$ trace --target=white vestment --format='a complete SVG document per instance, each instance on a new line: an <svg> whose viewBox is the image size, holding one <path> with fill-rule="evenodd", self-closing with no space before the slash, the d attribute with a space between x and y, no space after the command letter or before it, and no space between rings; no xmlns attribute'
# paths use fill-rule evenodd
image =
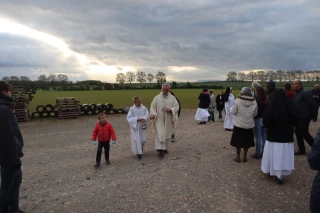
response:
<svg viewBox="0 0 320 213"><path fill-rule="evenodd" d="M232 93L229 94L228 102L225 102L225 107L226 115L224 123L224 128L227 129L233 129L233 125L232 120L233 120L233 116L230 112L230 108L233 106L234 102L234 97Z"/></svg>
<svg viewBox="0 0 320 213"><path fill-rule="evenodd" d="M261 169L263 173L268 173L272 176L276 176L280 179L281 179L285 176L291 175L294 168L294 142L289 143L285 143L269 142L267 139L263 152L263 156L261 165Z"/></svg>
<svg viewBox="0 0 320 213"><path fill-rule="evenodd" d="M127 115L127 120L130 126L131 143L132 151L135 154L141 154L143 153L142 149L144 144L146 141L146 130L143 130L141 126L146 124L146 122L138 122L137 119L139 118L143 119L147 121L149 114L148 110L145 106L141 105L140 107L133 105L130 109Z"/></svg>
<svg viewBox="0 0 320 213"><path fill-rule="evenodd" d="M202 122L203 121L207 121L209 116L210 116L210 115L208 111L208 109L206 109L198 108L195 115L195 119Z"/></svg>
<svg viewBox="0 0 320 213"><path fill-rule="evenodd" d="M156 115L155 119L151 119L152 125L152 133L156 135L155 142L155 149L160 150L167 150L168 143L171 139L171 137L178 123L178 116L179 104L174 96L169 93L167 96L163 95L162 92L154 98L151 104L150 111L150 115ZM163 109L170 108L172 112L168 113Z"/></svg>

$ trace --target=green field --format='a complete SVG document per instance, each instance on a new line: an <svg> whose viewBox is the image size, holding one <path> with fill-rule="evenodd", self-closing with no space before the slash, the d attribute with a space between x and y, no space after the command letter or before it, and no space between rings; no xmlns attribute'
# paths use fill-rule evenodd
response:
<svg viewBox="0 0 320 213"><path fill-rule="evenodd" d="M80 104L101 103L109 103L113 104L114 108L129 107L133 105L132 97L137 96L142 96L143 104L149 109L153 97L162 91L159 89L147 89L145 90L117 90L83 91L37 91L29 105L30 113L35 112L38 105L55 104L55 98L60 97L76 97L80 102ZM196 109L199 102L198 97L202 90L200 89L173 89L173 91L178 98L181 103L182 109ZM235 97L239 94L238 90L234 91ZM219 92L219 90L214 90L214 93L216 96Z"/></svg>

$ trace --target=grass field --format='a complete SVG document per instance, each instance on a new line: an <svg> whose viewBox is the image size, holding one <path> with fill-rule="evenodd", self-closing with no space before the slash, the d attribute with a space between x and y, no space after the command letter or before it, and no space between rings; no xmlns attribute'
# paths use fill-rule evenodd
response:
<svg viewBox="0 0 320 213"><path fill-rule="evenodd" d="M127 106L128 107L133 105L132 97L137 96L142 96L143 104L149 109L151 102L155 95L159 94L162 91L159 89L147 89L145 90L113 90L91 91L37 91L29 105L30 113L35 112L38 105L55 104L55 98L60 97L77 97L81 104L100 103L109 103L113 104L114 108L118 108ZM182 109L196 109L199 103L198 98L199 95L202 90L200 89L175 89L171 91L173 91L181 103ZM235 97L239 96L238 95L240 90L234 90ZM214 90L214 94L217 95L219 92L219 90Z"/></svg>

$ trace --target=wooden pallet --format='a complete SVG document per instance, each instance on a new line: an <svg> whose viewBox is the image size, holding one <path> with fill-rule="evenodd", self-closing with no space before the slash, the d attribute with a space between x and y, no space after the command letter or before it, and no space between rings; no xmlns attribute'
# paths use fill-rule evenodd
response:
<svg viewBox="0 0 320 213"><path fill-rule="evenodd" d="M78 99L75 97L59 97L61 98L56 98L56 103L58 110L58 117L64 119L71 118L75 118L79 117L80 113L79 104L80 103Z"/></svg>

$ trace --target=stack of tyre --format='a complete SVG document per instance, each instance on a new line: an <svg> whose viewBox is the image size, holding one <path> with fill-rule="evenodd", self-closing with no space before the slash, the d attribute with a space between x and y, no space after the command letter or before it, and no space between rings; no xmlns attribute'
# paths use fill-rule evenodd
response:
<svg viewBox="0 0 320 213"><path fill-rule="evenodd" d="M58 117L58 109L59 109L57 105L54 105L49 104L45 105L38 105L36 108L36 112L33 112L32 114L32 118L41 118L54 117Z"/></svg>
<svg viewBox="0 0 320 213"><path fill-rule="evenodd" d="M113 108L113 105L109 103L104 103L106 104L85 104L79 105L80 113L80 115L98 115L99 113L110 114L125 114L128 112L129 108ZM32 112L32 118L41 118L54 117L58 117L59 106L55 105L48 104L46 105L40 105L36 107L36 112Z"/></svg>
<svg viewBox="0 0 320 213"><path fill-rule="evenodd" d="M126 113L126 111L122 108L117 109L113 108L113 105L109 103L104 103L106 104L84 104L80 106L80 115L96 115L100 113L109 114L115 114L122 113Z"/></svg>

